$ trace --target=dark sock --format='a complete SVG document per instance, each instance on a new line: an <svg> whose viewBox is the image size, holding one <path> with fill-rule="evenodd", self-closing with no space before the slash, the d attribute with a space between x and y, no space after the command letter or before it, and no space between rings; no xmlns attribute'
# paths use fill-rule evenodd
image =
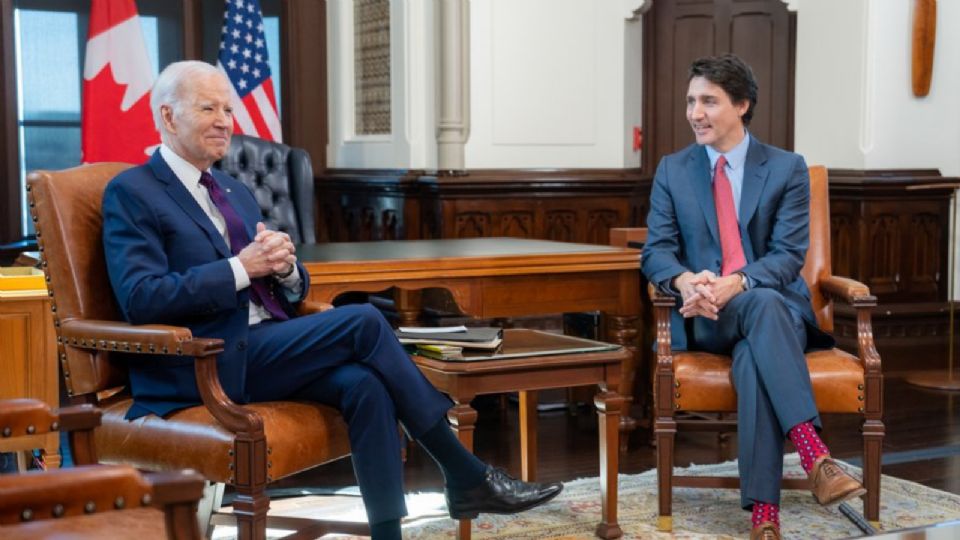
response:
<svg viewBox="0 0 960 540"><path fill-rule="evenodd" d="M393 519L375 523L370 525L371 535L372 540L402 540L401 531L400 519Z"/></svg>
<svg viewBox="0 0 960 540"><path fill-rule="evenodd" d="M478 485L484 480L486 471L488 466L467 450L455 436L445 418L441 418L433 427L418 438L418 442L440 467L448 487L467 489Z"/></svg>

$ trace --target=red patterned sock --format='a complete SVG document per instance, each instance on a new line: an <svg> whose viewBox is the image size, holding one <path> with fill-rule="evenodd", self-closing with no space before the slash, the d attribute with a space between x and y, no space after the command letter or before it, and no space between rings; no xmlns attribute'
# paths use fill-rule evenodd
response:
<svg viewBox="0 0 960 540"><path fill-rule="evenodd" d="M822 456L829 456L830 452L818 435L813 424L809 421L798 424L791 429L788 434L789 438L796 448L799 454L802 468L809 474L815 461Z"/></svg>
<svg viewBox="0 0 960 540"><path fill-rule="evenodd" d="M779 528L780 527L779 514L779 505L761 502L756 502L753 506L751 522L753 527L757 527L764 522L770 522L774 524Z"/></svg>

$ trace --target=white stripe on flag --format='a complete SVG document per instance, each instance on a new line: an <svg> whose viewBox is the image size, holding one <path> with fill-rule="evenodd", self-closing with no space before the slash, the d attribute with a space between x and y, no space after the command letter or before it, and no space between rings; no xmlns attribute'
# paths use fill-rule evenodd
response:
<svg viewBox="0 0 960 540"><path fill-rule="evenodd" d="M250 135L256 137L260 136L247 110L232 84L230 84L231 98L231 104L233 108L233 114L242 134ZM217 62L217 67L229 81L229 79L221 63Z"/></svg>
<svg viewBox="0 0 960 540"><path fill-rule="evenodd" d="M271 101L265 92L261 83L251 92L258 107L261 115L268 128L271 133L273 141L278 142L282 142L282 131L279 119Z"/></svg>

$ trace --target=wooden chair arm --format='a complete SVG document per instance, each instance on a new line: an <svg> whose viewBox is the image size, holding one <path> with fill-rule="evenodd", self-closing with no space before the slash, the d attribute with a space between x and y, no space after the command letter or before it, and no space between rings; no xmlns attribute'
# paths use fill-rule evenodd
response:
<svg viewBox="0 0 960 540"><path fill-rule="evenodd" d="M871 295L869 289L865 284L850 278L835 276L823 276L818 281L821 292L832 299L842 301L850 305L858 308L863 307L874 307L877 303L876 297Z"/></svg>
<svg viewBox="0 0 960 540"><path fill-rule="evenodd" d="M302 316L329 310L335 308L332 304L321 302L317 302L308 300L304 300L298 305L297 309L298 315Z"/></svg>
<svg viewBox="0 0 960 540"><path fill-rule="evenodd" d="M256 413L233 402L223 389L217 374L216 356L224 351L223 339L194 338L188 328L164 325L133 325L122 322L75 319L61 322L61 334L66 346L85 349L115 351L127 353L150 354L170 354L194 357L198 389L204 404L215 418L227 429L236 433L247 433L262 432L262 420Z"/></svg>
<svg viewBox="0 0 960 540"><path fill-rule="evenodd" d="M191 331L184 327L161 325L132 325L124 322L75 319L61 322L61 334L65 345L82 348L119 351L133 353L160 354L171 354L189 356L202 356L220 354L223 350L223 340L194 338Z"/></svg>
<svg viewBox="0 0 960 540"><path fill-rule="evenodd" d="M98 512L112 512L149 506L159 507L167 513L167 523L170 528L171 518L179 515L181 519L173 521L180 527L177 532L191 531L185 538L198 538L197 523L194 514L196 505L202 496L204 481L200 475L192 471L143 474L128 465L87 465L71 468L0 476L0 525L11 525L34 520L80 516Z"/></svg>

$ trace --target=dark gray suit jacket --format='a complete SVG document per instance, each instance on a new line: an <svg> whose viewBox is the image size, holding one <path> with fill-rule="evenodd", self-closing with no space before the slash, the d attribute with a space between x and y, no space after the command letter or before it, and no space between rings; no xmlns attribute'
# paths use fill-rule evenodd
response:
<svg viewBox="0 0 960 540"><path fill-rule="evenodd" d="M809 177L806 163L800 155L761 143L751 135L745 165L739 212L740 232L747 264L742 270L751 280L752 286L776 289L783 295L789 307L801 316L807 324L808 345L816 348L832 346L832 338L818 329L811 306L809 289L800 275L809 241ZM670 290L670 279L686 271L698 272L706 269L720 275L721 251L709 160L704 146L695 144L661 159L654 179L647 222L649 232L642 256L642 270L649 280L664 290ZM675 309L672 320L672 347L680 351L688 348L685 320Z"/></svg>

